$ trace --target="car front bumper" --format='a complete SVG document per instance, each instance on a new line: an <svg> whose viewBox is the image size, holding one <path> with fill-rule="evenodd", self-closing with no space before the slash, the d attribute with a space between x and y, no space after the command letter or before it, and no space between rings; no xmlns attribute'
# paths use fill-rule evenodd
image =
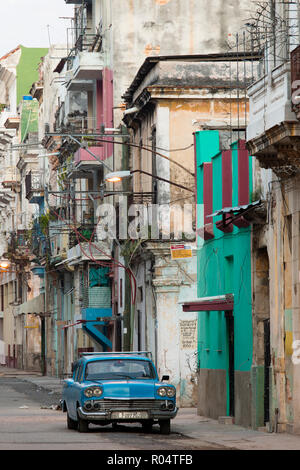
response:
<svg viewBox="0 0 300 470"><path fill-rule="evenodd" d="M126 421L126 419L115 419L111 417L113 411L92 411L86 412L82 407L78 407L78 414L81 419L89 421ZM146 419L157 420L172 419L176 417L178 410L177 406L174 410L170 411L162 410L163 411L157 410L145 410L148 414L148 418ZM139 422L144 420L141 418L131 418L127 421L134 421ZM123 411L125 412L129 410L121 410L117 410L121 412Z"/></svg>

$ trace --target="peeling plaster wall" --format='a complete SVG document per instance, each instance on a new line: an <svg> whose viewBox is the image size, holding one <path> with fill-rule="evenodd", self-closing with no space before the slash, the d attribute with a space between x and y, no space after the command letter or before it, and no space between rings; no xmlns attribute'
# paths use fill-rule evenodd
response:
<svg viewBox="0 0 300 470"><path fill-rule="evenodd" d="M253 323L254 331L253 344L254 348L253 367L260 374L259 369L263 367L263 333L262 324L258 322L269 314L270 320L270 348L271 356L270 379L270 421L272 428L278 423L278 430L299 433L300 429L300 401L299 397L300 375L299 364L293 364L293 341L300 340L299 303L299 282L300 263L299 248L300 244L299 233L300 204L299 177L294 177L281 184L271 170L261 170L259 179L256 177L257 184L268 201L268 213L267 224L255 233L253 241L254 271L253 275L254 285ZM269 259L269 270L267 274L269 285L269 304L265 293L266 283L264 283L266 267L260 253L262 249L266 251ZM263 376L257 382L258 388L255 392L259 392L259 386L263 388ZM263 411L258 409L256 415L258 420ZM260 407L258 399L256 405Z"/></svg>
<svg viewBox="0 0 300 470"><path fill-rule="evenodd" d="M114 127L118 127L123 117L123 100L122 96L134 78L139 68L147 57L163 55L205 54L229 51L227 41L229 36L237 33L248 17L254 3L250 0L216 0L212 1L202 0L147 0L145 9L145 0L94 0L95 25L101 16L103 24L103 47L105 67L112 71L113 77ZM121 159L119 146L115 147L116 162ZM211 28L212 20L215 27Z"/></svg>
<svg viewBox="0 0 300 470"><path fill-rule="evenodd" d="M0 65L5 69L6 73L6 78L3 80L1 77L0 86L0 102L9 106L12 113L15 113L17 108L16 89L17 89L16 80L16 68L20 60L21 54L21 48L17 48L15 52L6 56L0 60ZM5 70L1 70L2 73Z"/></svg>
<svg viewBox="0 0 300 470"><path fill-rule="evenodd" d="M298 392L300 383L300 369L298 364L293 364L292 357L293 353L292 342L300 339L299 304L300 300L299 279L300 266L299 245L300 192L298 188L299 178L295 178L281 185L275 182L270 196L269 214L270 222L267 227L265 237L270 263L269 277L270 281L270 316L271 338L271 368L270 372L272 386L270 400L270 411L271 425L275 427L276 415L276 409L278 409L278 431L288 431L299 433L300 429L300 401Z"/></svg>
<svg viewBox="0 0 300 470"><path fill-rule="evenodd" d="M115 73L115 98L117 104L122 94L133 78L138 68L148 55L197 54L227 51L226 42L229 34L235 34L245 22L245 18L249 17L249 10L253 6L251 1L247 0L240 1L236 0L215 0L211 2L204 0L171 0L167 2L160 2L156 0L148 0L146 9L144 0L111 0L113 45L114 43L113 57ZM212 19L217 27L211 29Z"/></svg>
<svg viewBox="0 0 300 470"><path fill-rule="evenodd" d="M40 68L40 77L43 81L43 95L39 107L39 139L41 140L45 134L45 124L49 125L50 132L54 132L53 125L53 117L58 107L59 100L61 97L62 90L65 90L65 87L61 86L61 81L57 80L57 73L53 72L60 59L61 51L65 46L63 45L56 45L51 47L48 54L44 57L43 62ZM40 158L38 163L40 168L46 170L45 180L50 182L52 190L57 191L57 172L52 167L56 168L58 160L57 156L52 156L47 158ZM58 198L50 194L49 199L50 204L55 206ZM40 153L56 153L44 150Z"/></svg>
<svg viewBox="0 0 300 470"><path fill-rule="evenodd" d="M196 296L196 283L197 261L195 255L192 259L176 261L170 261L169 247L158 244L151 246L151 242L148 247L155 255L153 285L156 297L157 331L157 364L158 374L160 378L164 375L169 375L171 383L176 386L178 406L196 406L197 402L197 379L196 375L197 369L196 359L197 355L196 349L183 347L180 325L182 321L192 320L196 321L197 317L195 313L187 314L182 312L182 307L179 302Z"/></svg>

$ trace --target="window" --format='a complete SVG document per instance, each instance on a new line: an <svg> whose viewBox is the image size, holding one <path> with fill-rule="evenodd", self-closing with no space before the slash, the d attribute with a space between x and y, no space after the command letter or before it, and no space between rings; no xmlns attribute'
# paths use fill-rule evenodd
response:
<svg viewBox="0 0 300 470"><path fill-rule="evenodd" d="M112 359L108 360L94 361L87 364L85 376L86 380L92 380L119 379L121 380L125 378L134 379L152 379L156 378L153 367L150 361L145 360L123 359Z"/></svg>
<svg viewBox="0 0 300 470"><path fill-rule="evenodd" d="M120 292L119 297L120 295L119 302L121 309L123 306L123 279L120 279Z"/></svg>
<svg viewBox="0 0 300 470"><path fill-rule="evenodd" d="M152 174L153 176L157 176L156 157L156 128L154 127L152 131ZM153 196L152 198L153 204L157 204L158 181L156 178L152 178L152 188Z"/></svg>

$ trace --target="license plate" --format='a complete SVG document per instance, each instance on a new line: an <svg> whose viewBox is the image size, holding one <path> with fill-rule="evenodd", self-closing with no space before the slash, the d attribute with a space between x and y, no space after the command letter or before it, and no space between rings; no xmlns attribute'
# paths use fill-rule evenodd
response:
<svg viewBox="0 0 300 470"><path fill-rule="evenodd" d="M148 419L149 417L148 412L140 411L135 411L129 412L126 411L122 412L112 412L111 415L111 419Z"/></svg>

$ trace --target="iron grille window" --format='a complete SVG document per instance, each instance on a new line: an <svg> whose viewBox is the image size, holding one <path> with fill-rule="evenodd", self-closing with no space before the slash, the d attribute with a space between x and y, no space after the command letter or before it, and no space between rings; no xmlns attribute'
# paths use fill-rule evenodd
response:
<svg viewBox="0 0 300 470"><path fill-rule="evenodd" d="M293 85L294 82L298 80L300 80L300 46L299 46L291 52L291 78L292 88L294 88Z"/></svg>
<svg viewBox="0 0 300 470"><path fill-rule="evenodd" d="M31 172L29 173L25 176L25 186L26 192L26 196L27 198L31 191L31 181L32 177Z"/></svg>

